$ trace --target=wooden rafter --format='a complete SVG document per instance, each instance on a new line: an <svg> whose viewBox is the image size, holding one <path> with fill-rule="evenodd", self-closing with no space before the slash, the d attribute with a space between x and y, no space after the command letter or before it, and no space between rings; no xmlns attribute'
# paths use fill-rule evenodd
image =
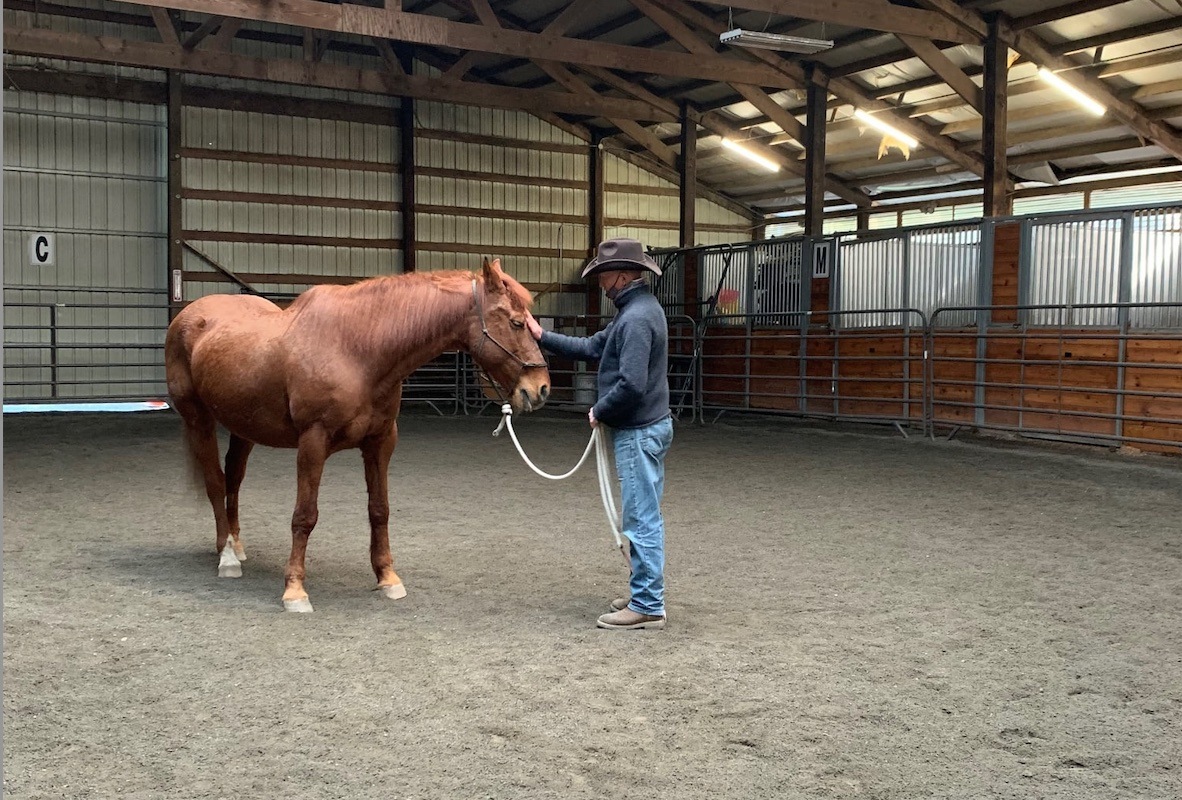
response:
<svg viewBox="0 0 1182 800"><path fill-rule="evenodd" d="M1097 77L1079 70L1082 65L1056 53L1032 30L1017 30L1003 18L998 21L999 35L1004 43L1038 66L1060 73L1060 77L1104 105L1110 114L1141 136L1155 143L1173 157L1182 160L1182 136L1168 124L1149 118L1142 107L1130 100L1121 97ZM920 0L924 5L940 12L970 32L987 31L989 26L978 13L958 6L953 0Z"/></svg>
<svg viewBox="0 0 1182 800"><path fill-rule="evenodd" d="M650 104L621 98L586 97L557 92L530 90L484 84L479 85L422 76L405 76L326 63L309 63L287 59L249 57L230 53L179 49L160 44L10 26L4 28L5 51L26 55L162 69L175 69L199 74L317 86L322 88L367 92L490 107L509 108L535 112L555 112L595 116L614 115L634 120L675 121L676 115L653 108Z"/></svg>
<svg viewBox="0 0 1182 800"><path fill-rule="evenodd" d="M416 44L492 53L674 76L732 81L777 87L792 85L782 74L765 66L719 55L710 58L522 31L502 30L492 37L484 25L455 22L439 17L347 3L331 4L305 0L285 0L281 3L260 3L247 0L126 0L137 5L216 14L243 19L367 37L374 36Z"/></svg>
<svg viewBox="0 0 1182 800"><path fill-rule="evenodd" d="M647 0L631 0L632 4L664 30L690 53L705 55L713 52L713 47L668 11ZM804 127L793 115L781 106L765 92L757 87L740 84L731 84L736 91L782 129L786 133L802 145L806 138Z"/></svg>
<svg viewBox="0 0 1182 800"><path fill-rule="evenodd" d="M868 111L884 114L892 125L914 137L922 144L941 156L980 176L984 174L984 163L979 154L961 151L957 141L940 135L923 123L898 114L891 105L875 98L866 90L848 78L831 78L824 69L817 69L807 76L800 64L785 59L770 51L750 50L749 55L779 69L802 85L810 80L821 82L829 92L845 102ZM724 30L722 23L692 7L683 0L654 0L665 7L676 11L683 19L716 36Z"/></svg>
<svg viewBox="0 0 1182 800"><path fill-rule="evenodd" d="M715 5L793 16L804 19L898 34L909 34L926 38L966 44L980 43L980 38L972 35L939 14L912 7L864 2L864 0L739 0Z"/></svg>
<svg viewBox="0 0 1182 800"><path fill-rule="evenodd" d="M668 167L677 168L676 153L668 147L653 133L635 121L609 116L608 118L614 125L647 150ZM596 97L597 93L562 64L538 59L535 63L558 83L572 93L584 97ZM499 31L504 27L487 0L471 0L471 4L481 22L487 26Z"/></svg>
<svg viewBox="0 0 1182 800"><path fill-rule="evenodd" d="M184 41L183 46L186 49L194 49L208 36L218 29L225 20L225 17L217 14L211 14Z"/></svg>
<svg viewBox="0 0 1182 800"><path fill-rule="evenodd" d="M947 55L945 55L931 40L904 34L898 36L937 76L938 74L945 82L978 113L982 113L982 91Z"/></svg>
<svg viewBox="0 0 1182 800"><path fill-rule="evenodd" d="M180 42L171 16L165 9L151 8L152 17L159 32L163 43L168 45L179 46Z"/></svg>

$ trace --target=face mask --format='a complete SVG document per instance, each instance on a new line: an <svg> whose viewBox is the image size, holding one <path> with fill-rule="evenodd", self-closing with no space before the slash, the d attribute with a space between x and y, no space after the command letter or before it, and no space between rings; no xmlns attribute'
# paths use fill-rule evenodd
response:
<svg viewBox="0 0 1182 800"><path fill-rule="evenodd" d="M608 298L614 302L619 295L633 283L632 281L627 281L622 284L624 285L618 285L618 280L617 284L605 290L605 293Z"/></svg>

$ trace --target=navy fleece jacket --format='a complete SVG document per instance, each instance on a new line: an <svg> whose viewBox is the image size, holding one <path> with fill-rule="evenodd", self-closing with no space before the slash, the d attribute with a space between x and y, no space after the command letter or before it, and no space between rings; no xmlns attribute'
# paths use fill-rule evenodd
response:
<svg viewBox="0 0 1182 800"><path fill-rule="evenodd" d="M605 329L590 337L574 337L548 332L543 333L540 344L552 352L573 360L599 361L597 385L599 397L594 407L595 418L614 428L635 428L649 425L670 415L668 376L668 330L664 311L645 283L639 282L625 288L614 300L618 313Z"/></svg>

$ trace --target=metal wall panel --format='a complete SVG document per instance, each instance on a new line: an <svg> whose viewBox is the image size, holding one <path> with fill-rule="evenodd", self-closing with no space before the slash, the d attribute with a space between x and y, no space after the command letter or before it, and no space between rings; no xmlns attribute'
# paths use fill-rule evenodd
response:
<svg viewBox="0 0 1182 800"><path fill-rule="evenodd" d="M377 170L255 163L192 156L184 160L183 183L186 189L206 189L286 195L308 198L390 201L400 200L401 185L395 164L399 133L397 128L358 122L214 109L185 107L183 124L184 146L197 149L355 161L377 166ZM329 205L185 199L183 212L187 231L365 239L397 239L401 230L400 213L384 209L340 208ZM193 246L233 272L358 278L401 271L401 252L383 247L349 247L327 244L245 243L194 239ZM223 282L188 281L184 297L187 301L208 292L208 284L223 292L230 288ZM197 255L185 251L186 272L214 274L211 266ZM283 293L299 292L309 283L280 283ZM334 93L320 92L332 100Z"/></svg>
<svg viewBox="0 0 1182 800"><path fill-rule="evenodd" d="M157 392L162 372L150 365L155 354L144 355L161 337L167 319L162 293L165 288L165 132L162 108L131 103L9 91L4 98L4 243L6 328L6 398L108 397ZM34 267L29 256L29 239L37 232L54 236L54 264ZM136 303L126 303L115 293L77 291L89 287L135 294ZM155 307L141 308L138 301L155 290Z"/></svg>
<svg viewBox="0 0 1182 800"><path fill-rule="evenodd" d="M4 26L15 28L44 28L50 20L55 30L138 41L160 42L159 35L154 27L129 25L78 19L64 20L59 17L3 8ZM4 66L17 68L34 66L40 69L59 70L65 72L81 73L158 81L164 80L164 72L156 70L14 55L4 54ZM95 0L79 0L68 4L72 6L126 13L127 5L99 2Z"/></svg>
<svg viewBox="0 0 1182 800"><path fill-rule="evenodd" d="M1070 307L1079 304L1118 303L1123 221L1119 214L1082 220L1034 220L1029 226L1030 242L1026 292L1023 305L1067 305L1062 309L1031 310L1024 313L1025 320L1032 325L1118 325L1117 309L1080 309Z"/></svg>
<svg viewBox="0 0 1182 800"><path fill-rule="evenodd" d="M1132 240L1131 288L1130 303L1182 303L1182 207L1135 212L1131 220ZM1133 309L1130 313L1130 324L1136 328L1182 328L1182 308L1151 308L1147 309Z"/></svg>
<svg viewBox="0 0 1182 800"><path fill-rule="evenodd" d="M421 136L417 143L417 202L422 206L444 206L458 209L451 214L419 213L417 224L419 240L418 269L479 269L482 254L501 258L504 267L520 281L538 286L575 282L587 247L587 155L518 146L515 141L565 144L583 144L572 136L524 112L458 106L436 103L417 103L416 116L421 130L505 138L505 145ZM543 301L542 306L562 304L556 296ZM549 215L566 215L571 220L545 219ZM546 182L573 182L571 186L551 185ZM480 209L480 213L464 213L464 209Z"/></svg>
<svg viewBox="0 0 1182 800"><path fill-rule="evenodd" d="M909 252L908 296L905 305L919 310L928 316L937 308L978 305L981 301L978 296L981 259L981 236L979 224L910 231L905 235ZM943 325L967 325L975 322L975 312L948 312L940 316Z"/></svg>
<svg viewBox="0 0 1182 800"><path fill-rule="evenodd" d="M878 309L897 309L904 305L904 286L906 246L902 237L841 240L838 250L838 297L837 310L845 312ZM896 326L902 323L901 314L882 311L876 311L872 313L847 315L841 321L841 326L848 327Z"/></svg>

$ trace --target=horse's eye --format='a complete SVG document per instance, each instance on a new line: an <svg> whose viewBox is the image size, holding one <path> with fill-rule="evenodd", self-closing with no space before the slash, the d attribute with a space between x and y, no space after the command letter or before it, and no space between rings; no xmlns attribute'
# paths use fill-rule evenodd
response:
<svg viewBox="0 0 1182 800"><path fill-rule="evenodd" d="M520 329L525 327L525 324L523 320L511 320L511 324L516 328Z"/></svg>

